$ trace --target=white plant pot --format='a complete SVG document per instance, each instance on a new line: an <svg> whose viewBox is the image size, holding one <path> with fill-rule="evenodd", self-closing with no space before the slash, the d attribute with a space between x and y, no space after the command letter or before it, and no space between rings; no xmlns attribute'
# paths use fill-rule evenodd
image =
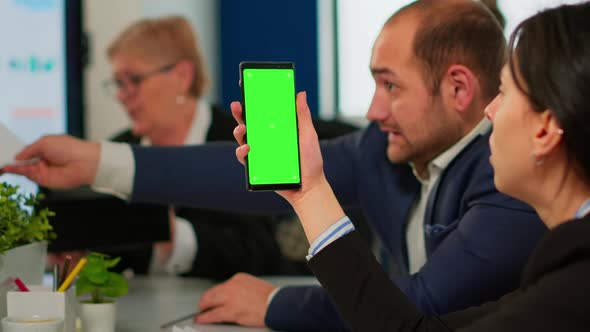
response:
<svg viewBox="0 0 590 332"><path fill-rule="evenodd" d="M79 307L79 315L82 326L82 332L115 332L116 314L116 302L106 303L88 303L80 302Z"/></svg>
<svg viewBox="0 0 590 332"><path fill-rule="evenodd" d="M42 283L44 270L46 264L47 250L47 241L41 241L21 246L7 251L2 255L0 255L0 318L5 317L7 313L6 302L6 295L8 291L14 289L14 283L6 280L11 277L19 277L25 284L34 285L39 285Z"/></svg>

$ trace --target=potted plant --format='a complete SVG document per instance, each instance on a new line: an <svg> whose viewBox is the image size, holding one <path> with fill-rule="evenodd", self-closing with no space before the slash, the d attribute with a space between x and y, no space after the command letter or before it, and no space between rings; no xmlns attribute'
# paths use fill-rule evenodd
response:
<svg viewBox="0 0 590 332"><path fill-rule="evenodd" d="M47 255L47 241L55 238L55 234L49 222L49 218L54 214L46 208L39 209L38 205L43 196L42 194L25 194L19 191L19 186L0 181L0 299L6 299L6 294L14 285L9 278L16 277L29 284L41 284ZM6 316L6 300L1 300L0 305L0 316Z"/></svg>
<svg viewBox="0 0 590 332"><path fill-rule="evenodd" d="M108 255L94 252L86 256L87 261L80 273L79 278L76 283L76 295L90 294L90 299L80 301L79 312L83 330L86 332L114 332L116 319L116 298L127 294L128 290L128 282L122 275L108 270L119 262L120 258L110 259Z"/></svg>

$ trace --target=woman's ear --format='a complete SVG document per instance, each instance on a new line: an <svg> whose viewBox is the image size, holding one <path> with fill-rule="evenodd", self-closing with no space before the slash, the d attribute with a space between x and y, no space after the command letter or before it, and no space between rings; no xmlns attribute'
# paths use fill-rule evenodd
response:
<svg viewBox="0 0 590 332"><path fill-rule="evenodd" d="M533 149L532 153L538 157L545 157L552 153L562 143L564 131L561 128L557 121L557 120L549 110L546 110L539 114L537 120L534 125Z"/></svg>
<svg viewBox="0 0 590 332"><path fill-rule="evenodd" d="M174 70L175 74L180 80L180 85L183 92L188 92L193 84L194 76L194 65L190 62L186 60L181 60L175 65Z"/></svg>

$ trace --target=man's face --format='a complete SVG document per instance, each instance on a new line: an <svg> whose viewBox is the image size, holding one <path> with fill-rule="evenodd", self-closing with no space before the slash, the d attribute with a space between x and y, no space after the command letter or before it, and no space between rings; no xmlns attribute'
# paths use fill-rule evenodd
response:
<svg viewBox="0 0 590 332"><path fill-rule="evenodd" d="M460 136L461 127L449 106L445 107L444 97L431 95L429 88L424 81L421 69L421 65L415 58L412 46L418 19L411 15L404 15L388 25L382 30L374 45L370 66L376 85L374 94L370 108L366 116L368 120L377 122L382 130L388 134L388 142L387 155L389 160L396 163L411 162L422 167L454 143Z"/></svg>

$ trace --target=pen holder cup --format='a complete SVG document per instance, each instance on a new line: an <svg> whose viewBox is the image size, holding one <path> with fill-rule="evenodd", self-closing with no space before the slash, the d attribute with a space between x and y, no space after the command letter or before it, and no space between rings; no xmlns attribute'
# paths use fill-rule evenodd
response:
<svg viewBox="0 0 590 332"><path fill-rule="evenodd" d="M34 285L29 285L29 292L11 291L7 293L7 317L25 317L36 316L56 318L62 318L64 322L64 332L76 332L76 312L77 301L75 287L71 287L64 292L53 292L49 287Z"/></svg>

